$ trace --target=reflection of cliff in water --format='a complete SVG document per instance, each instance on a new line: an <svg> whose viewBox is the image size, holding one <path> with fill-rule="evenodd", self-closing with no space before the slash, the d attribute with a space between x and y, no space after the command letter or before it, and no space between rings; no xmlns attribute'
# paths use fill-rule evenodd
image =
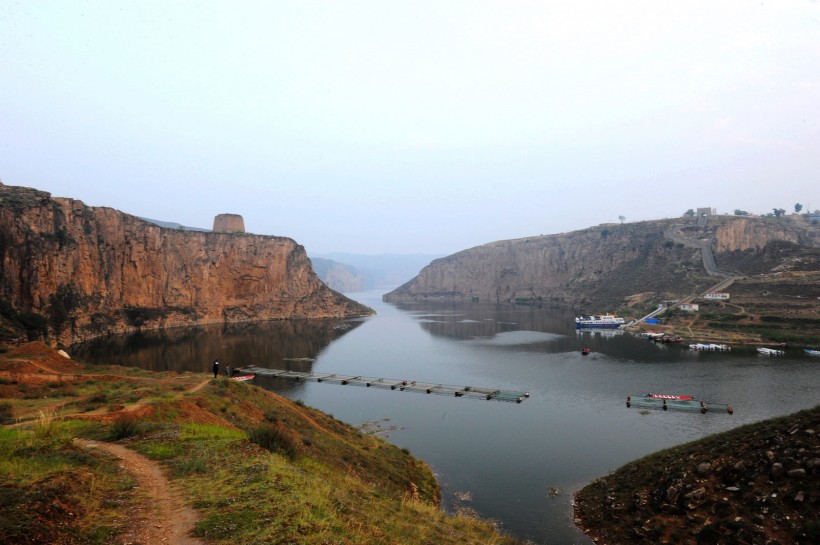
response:
<svg viewBox="0 0 820 545"><path fill-rule="evenodd" d="M506 332L521 331L550 332L566 334L575 327L570 315L553 309L546 310L533 307L508 305L502 306L479 304L434 304L416 305L402 304L396 306L413 314L423 329L433 335L462 340L483 339L491 339Z"/></svg>
<svg viewBox="0 0 820 545"><path fill-rule="evenodd" d="M157 371L175 371L210 372L213 359L219 359L223 374L226 366L237 368L250 365L273 368L309 370L313 361L332 341L361 324L360 320L331 319L327 320L289 320L181 328L141 332L128 335L110 336L72 346L70 352L72 358L88 363L99 364L114 364Z"/></svg>

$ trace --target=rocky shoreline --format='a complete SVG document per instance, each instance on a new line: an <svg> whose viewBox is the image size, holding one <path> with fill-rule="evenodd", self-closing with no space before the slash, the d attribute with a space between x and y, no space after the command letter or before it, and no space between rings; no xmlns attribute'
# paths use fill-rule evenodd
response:
<svg viewBox="0 0 820 545"><path fill-rule="evenodd" d="M609 476L594 481L576 494L575 523L597 543L616 544L659 543L693 544L710 543L778 545L820 543L820 444L817 433L820 429L820 406L794 414L748 425L650 455L624 466Z"/></svg>

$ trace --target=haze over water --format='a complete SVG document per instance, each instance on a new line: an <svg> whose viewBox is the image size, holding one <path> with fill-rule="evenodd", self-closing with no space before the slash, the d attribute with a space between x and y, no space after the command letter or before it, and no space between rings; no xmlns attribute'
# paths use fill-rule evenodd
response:
<svg viewBox="0 0 820 545"><path fill-rule="evenodd" d="M572 493L590 481L648 453L748 423L814 406L820 386L819 360L795 351L782 358L763 358L750 349L723 353L694 353L680 346L654 344L630 335L611 332L576 332L571 313L517 306L418 304L391 305L381 302L381 290L347 295L375 309L379 314L363 320L282 322L225 328L201 328L105 339L74 348L72 356L88 361L104 361L161 370L175 369L207 372L214 357L227 364L358 375L528 391L532 397L520 404L479 400L322 383L293 383L276 379L256 378L256 383L320 409L355 426L376 420L387 433L387 439L426 461L438 475L445 509L469 508L500 522L503 530L536 543L590 543L572 524ZM736 414L647 411L625 408L625 397L650 392L693 395L706 401L732 403ZM579 353L584 345L593 351L586 358Z"/></svg>

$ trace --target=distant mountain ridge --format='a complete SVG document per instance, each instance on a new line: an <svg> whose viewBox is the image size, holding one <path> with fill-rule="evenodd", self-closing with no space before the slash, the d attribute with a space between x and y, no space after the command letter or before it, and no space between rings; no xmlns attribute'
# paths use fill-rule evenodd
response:
<svg viewBox="0 0 820 545"><path fill-rule="evenodd" d="M176 229L188 231L210 232L213 230L204 228L185 226L175 222L170 222L158 220L143 217L139 217L144 221L155 224L161 227L172 229Z"/></svg>
<svg viewBox="0 0 820 545"><path fill-rule="evenodd" d="M320 254L311 257L319 276L333 289L344 292L359 291L365 289L373 289L399 286L416 276L426 266L435 259L442 257L442 254L358 254L337 252Z"/></svg>
<svg viewBox="0 0 820 545"><path fill-rule="evenodd" d="M315 257L310 257L313 267L317 275L332 289L345 293L357 292L365 289L365 278L362 273L352 266L328 259Z"/></svg>

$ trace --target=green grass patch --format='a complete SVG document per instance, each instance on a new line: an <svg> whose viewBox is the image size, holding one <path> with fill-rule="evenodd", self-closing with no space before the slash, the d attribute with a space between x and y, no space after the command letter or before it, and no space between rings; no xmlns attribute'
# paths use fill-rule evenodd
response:
<svg viewBox="0 0 820 545"><path fill-rule="evenodd" d="M156 460L166 460L173 459L182 455L185 453L186 449L185 445L179 443L165 444L150 443L140 448L140 452L149 458Z"/></svg>
<svg viewBox="0 0 820 545"><path fill-rule="evenodd" d="M230 440L238 440L247 439L247 434L243 431L235 430L219 426L207 424L190 423L183 426L182 433L180 439L183 440L223 439Z"/></svg>
<svg viewBox="0 0 820 545"><path fill-rule="evenodd" d="M175 460L171 467L173 477L177 478L181 478L195 473L204 474L208 473L211 469L212 465L207 458L199 453L188 453L188 455Z"/></svg>
<svg viewBox="0 0 820 545"><path fill-rule="evenodd" d="M35 545L62 544L106 545L114 542L113 538L127 522L122 509L133 490L133 482L108 458L100 458L98 454L72 445L70 441L57 444L54 439L66 430L83 431L83 423L67 422L59 427L60 433L36 434L32 431L14 430L0 430L0 543L23 543Z"/></svg>
<svg viewBox="0 0 820 545"><path fill-rule="evenodd" d="M197 524L194 531L194 535L205 538L230 540L231 538L239 533L246 533L259 523L253 512L232 512L230 513L214 513L210 514L203 520Z"/></svg>

